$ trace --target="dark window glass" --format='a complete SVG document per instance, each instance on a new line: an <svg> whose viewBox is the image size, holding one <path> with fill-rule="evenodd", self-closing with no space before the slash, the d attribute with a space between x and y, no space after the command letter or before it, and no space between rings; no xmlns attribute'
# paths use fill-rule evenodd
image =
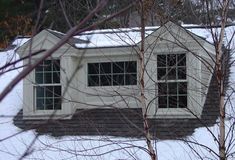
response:
<svg viewBox="0 0 235 160"><path fill-rule="evenodd" d="M46 101L45 100L46 104L45 109L48 110L52 110L53 108L53 99L51 98L47 98L45 99Z"/></svg>
<svg viewBox="0 0 235 160"><path fill-rule="evenodd" d="M173 95L177 95L177 82L172 82L174 83L170 82L172 83L168 83L168 94Z"/></svg>
<svg viewBox="0 0 235 160"><path fill-rule="evenodd" d="M124 75L122 74L118 74L120 75L113 75L113 84L114 86L119 85L124 85Z"/></svg>
<svg viewBox="0 0 235 160"><path fill-rule="evenodd" d="M43 71L43 63L39 65L34 69L38 72Z"/></svg>
<svg viewBox="0 0 235 160"><path fill-rule="evenodd" d="M185 82L180 82L179 84L178 82L179 90L179 94L187 94L187 83Z"/></svg>
<svg viewBox="0 0 235 160"><path fill-rule="evenodd" d="M168 94L167 93L167 83L158 83L158 94L159 96L164 95Z"/></svg>
<svg viewBox="0 0 235 160"><path fill-rule="evenodd" d="M53 97L53 86L46 86L48 87L43 87L45 88L46 96L47 97Z"/></svg>
<svg viewBox="0 0 235 160"><path fill-rule="evenodd" d="M51 60L45 60L44 63L44 71L52 71L52 65L53 61Z"/></svg>
<svg viewBox="0 0 235 160"><path fill-rule="evenodd" d="M53 72L53 82L51 83L60 83L60 72Z"/></svg>
<svg viewBox="0 0 235 160"><path fill-rule="evenodd" d="M61 86L54 86L54 97L60 97L61 95Z"/></svg>
<svg viewBox="0 0 235 160"><path fill-rule="evenodd" d="M125 62L111 62L93 63L89 63L88 66L88 86L106 86L129 85L136 85L137 83L137 62L135 61L129 61Z"/></svg>
<svg viewBox="0 0 235 160"><path fill-rule="evenodd" d="M171 55L167 55L167 62L168 66L175 66L176 64L176 55L174 54L169 54Z"/></svg>
<svg viewBox="0 0 235 160"><path fill-rule="evenodd" d="M100 74L111 73L111 63L100 63Z"/></svg>
<svg viewBox="0 0 235 160"><path fill-rule="evenodd" d="M37 87L36 90L36 96L39 98L46 96L44 94L44 88L42 87Z"/></svg>
<svg viewBox="0 0 235 160"><path fill-rule="evenodd" d="M178 67L178 79L186 79L186 68L184 67Z"/></svg>
<svg viewBox="0 0 235 160"><path fill-rule="evenodd" d="M186 54L169 54L167 55L158 55L157 58L157 79L159 80L158 85L158 96L161 96L158 100L158 104L159 108L180 108L187 107L187 82L182 82L183 80L185 81L186 79ZM177 80L181 80L181 82L180 82ZM165 105L162 104L164 103Z"/></svg>
<svg viewBox="0 0 235 160"><path fill-rule="evenodd" d="M44 110L44 105L45 107L44 100L43 98L37 98L36 101L36 107L37 105L36 109L39 110Z"/></svg>
<svg viewBox="0 0 235 160"><path fill-rule="evenodd" d="M177 55L178 61L177 65L178 63L178 66L186 66L186 55L184 54L179 54Z"/></svg>
<svg viewBox="0 0 235 160"><path fill-rule="evenodd" d="M166 55L158 55L157 58L157 63L158 67L166 67Z"/></svg>
<svg viewBox="0 0 235 160"><path fill-rule="evenodd" d="M88 74L99 74L99 63L91 63L89 64L88 65Z"/></svg>
<svg viewBox="0 0 235 160"><path fill-rule="evenodd" d="M136 74L126 74L125 77L125 85L136 85L137 83L137 78Z"/></svg>
<svg viewBox="0 0 235 160"><path fill-rule="evenodd" d="M37 84L43 84L44 83L43 80L43 73L39 72L39 73L36 72L35 76L35 80Z"/></svg>
<svg viewBox="0 0 235 160"><path fill-rule="evenodd" d="M172 80L176 79L176 69L174 68L168 68L168 74L167 78L168 80Z"/></svg>
<svg viewBox="0 0 235 160"><path fill-rule="evenodd" d="M99 86L99 76L88 76L88 86Z"/></svg>
<svg viewBox="0 0 235 160"><path fill-rule="evenodd" d="M169 108L177 108L177 96L170 96L168 97L169 99Z"/></svg>
<svg viewBox="0 0 235 160"><path fill-rule="evenodd" d="M58 60L53 60L53 65L52 63L53 67L53 71L60 71L60 61Z"/></svg>
<svg viewBox="0 0 235 160"><path fill-rule="evenodd" d="M110 86L111 84L111 75L101 75L100 78L100 85L103 86Z"/></svg>
<svg viewBox="0 0 235 160"><path fill-rule="evenodd" d="M54 98L54 110L60 110L61 108L61 99L59 98Z"/></svg>
<svg viewBox="0 0 235 160"><path fill-rule="evenodd" d="M165 96L159 96L158 99L158 107L161 108L167 108L167 97Z"/></svg>
<svg viewBox="0 0 235 160"><path fill-rule="evenodd" d="M52 83L52 73L50 72L48 73L44 73L44 82L45 84Z"/></svg>
<svg viewBox="0 0 235 160"><path fill-rule="evenodd" d="M179 108L186 108L187 106L187 96L179 96Z"/></svg>
<svg viewBox="0 0 235 160"><path fill-rule="evenodd" d="M136 73L137 68L136 63L135 61L131 61L129 62L125 62L125 72L128 73Z"/></svg>
<svg viewBox="0 0 235 160"><path fill-rule="evenodd" d="M61 86L55 86L50 84L56 84L60 83L60 60L44 60L41 65L35 68L35 79L36 83L41 84L40 88L38 85L35 89L36 91L36 98L35 96L36 102L36 109L39 110L46 110L61 109L61 104L59 104L58 108L55 108L55 99L60 99L61 95Z"/></svg>
<svg viewBox="0 0 235 160"><path fill-rule="evenodd" d="M124 62L114 62L113 65L113 73L124 73Z"/></svg>
<svg viewBox="0 0 235 160"><path fill-rule="evenodd" d="M166 68L159 68L157 69L158 73L157 72L158 76L158 80L163 80L167 78L165 75L166 75Z"/></svg>

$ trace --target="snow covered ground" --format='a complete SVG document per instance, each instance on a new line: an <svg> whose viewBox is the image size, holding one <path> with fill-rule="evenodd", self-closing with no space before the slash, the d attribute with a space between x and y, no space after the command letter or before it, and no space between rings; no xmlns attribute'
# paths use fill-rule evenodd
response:
<svg viewBox="0 0 235 160"><path fill-rule="evenodd" d="M36 138L36 134L34 130L32 130L25 132L13 125L13 118L22 107L23 106L22 97L22 82L20 82L4 100L0 104L0 160L12 160L19 159L27 150L28 155L23 158L28 159L33 159L40 160L44 159L49 160L53 159L60 160L71 159L94 160L109 160L138 159L143 160L148 159L148 155L145 150L146 146L144 139L134 139L100 136L70 136L58 138L55 138L48 135L41 135ZM201 158L206 159L218 159L215 155L202 147L195 145L189 145L185 142L174 140L166 140L164 141L156 141L154 144L157 150L159 160L196 160ZM218 134L218 126L216 125L209 128L198 128L193 135L187 138L188 140L200 143L210 148L218 154L218 146L208 131L208 129L217 136ZM19 71L15 70L0 76L0 91L17 75ZM14 49L6 52L0 52L0 67L13 58L18 58L14 53ZM232 73L232 85L235 85L235 74ZM234 123L234 119L230 119L226 124ZM192 146L199 154L197 155L191 148ZM232 72L235 70L235 66L232 67ZM230 28L228 32L235 30ZM234 148L231 148L231 152L235 150ZM233 129L231 133L234 133Z"/></svg>

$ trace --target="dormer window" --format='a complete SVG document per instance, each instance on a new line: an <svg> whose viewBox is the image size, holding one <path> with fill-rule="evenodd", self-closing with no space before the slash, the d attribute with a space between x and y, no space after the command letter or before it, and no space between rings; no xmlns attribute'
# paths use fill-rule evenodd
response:
<svg viewBox="0 0 235 160"><path fill-rule="evenodd" d="M61 93L60 74L60 60L45 60L39 66L35 68L35 80L36 84L35 89L35 105L36 110L60 110L61 108Z"/></svg>
<svg viewBox="0 0 235 160"><path fill-rule="evenodd" d="M186 54L182 53L184 54L171 54L157 55L157 82L158 94L157 92L158 98L158 108L186 108L187 106L187 89L186 68Z"/></svg>
<svg viewBox="0 0 235 160"><path fill-rule="evenodd" d="M132 85L136 85L137 83L137 62L135 61L122 61L120 62L112 62L92 63L88 63L88 86L117 86Z"/></svg>

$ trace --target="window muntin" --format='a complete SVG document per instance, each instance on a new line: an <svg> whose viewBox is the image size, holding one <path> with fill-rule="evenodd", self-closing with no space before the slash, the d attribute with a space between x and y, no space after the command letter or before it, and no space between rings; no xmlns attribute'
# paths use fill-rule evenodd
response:
<svg viewBox="0 0 235 160"><path fill-rule="evenodd" d="M35 85L35 98L36 110L60 110L61 108L61 94L60 75L60 60L44 60L39 66L35 68L35 81L37 85L36 87Z"/></svg>
<svg viewBox="0 0 235 160"><path fill-rule="evenodd" d="M175 54L157 55L157 70L158 76L157 74L158 84L158 108L186 108L187 106L187 90L186 69L186 56L183 52L183 54Z"/></svg>
<svg viewBox="0 0 235 160"><path fill-rule="evenodd" d="M88 63L88 86L115 86L132 85L136 85L137 83L137 65L136 61L122 61L120 62L112 62L92 63Z"/></svg>

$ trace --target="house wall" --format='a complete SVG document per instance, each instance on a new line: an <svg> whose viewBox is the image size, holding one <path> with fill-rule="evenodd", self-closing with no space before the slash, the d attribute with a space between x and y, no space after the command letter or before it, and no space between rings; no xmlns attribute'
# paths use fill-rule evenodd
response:
<svg viewBox="0 0 235 160"><path fill-rule="evenodd" d="M138 65L137 56L133 52L133 48L122 48L118 49L110 48L105 48L101 49L94 49L86 50L84 57L80 57L74 58L74 64L78 64L82 67L77 71L74 81L73 87L77 89L73 89L76 96L77 102L73 109L81 109L101 108L139 108L138 100L137 98L139 94L139 90L138 85L122 86L88 86L87 77L88 79L87 65L88 63L107 62L130 61L137 61L137 67Z"/></svg>
<svg viewBox="0 0 235 160"><path fill-rule="evenodd" d="M148 95L149 100L155 98L155 101L148 101L152 103L149 108L148 113L149 118L193 118L200 117L203 109L207 92L208 87L211 79L213 67L213 63L210 59L214 57L214 50L212 46L207 42L196 36L190 33L186 33L185 30L178 26L172 25L165 25L155 32L146 38L145 45L150 47L147 54L145 59L148 61L147 70L151 72L145 75L152 75L148 78L146 78L146 82L148 82L148 88L155 89L150 86L154 86L157 78L157 73L156 71L157 65L155 56L151 55L165 54L169 54L186 53L187 63L186 65L187 69L187 87L188 100L187 109L175 108L159 108L157 103L158 99L158 95L153 93ZM212 67L208 70L203 63L202 59L208 62ZM202 87L206 85L206 89ZM157 89L157 84L156 86L155 92Z"/></svg>
<svg viewBox="0 0 235 160"><path fill-rule="evenodd" d="M149 91L153 91L148 93L148 103L151 102L148 112L149 119L150 118L161 118L165 117L170 118L195 118L195 116L200 116L202 109L203 104L201 102L201 88L200 77L201 73L200 72L201 62L193 55L199 51L198 50L197 46L189 45L188 46L190 50L194 52L194 54L193 54L182 48L176 45L177 46L169 46L169 44L164 44L164 41L162 44L158 44L157 47L152 48L146 56L146 60L148 60L147 67L148 74L146 74L146 76L145 80L147 84L146 87ZM188 107L187 109L179 108L158 108L158 103L157 105L158 98L157 87L156 82L157 84L157 69L156 71L157 65L157 61L156 56L159 54L176 54L178 53L184 53L186 54L187 80L188 87L187 91L188 97ZM155 98L156 100L154 101L150 101ZM151 58L147 57L151 55ZM192 111L194 114L196 115L192 115ZM171 49L174 48L173 50Z"/></svg>
<svg viewBox="0 0 235 160"><path fill-rule="evenodd" d="M72 107L73 103L71 103L67 100L72 99L73 99L73 94L71 94L71 90L69 89L67 90L66 86L68 79L64 77L69 77L72 73L70 69L71 68L69 64L71 64L71 57L64 56L60 56L55 54L56 55L52 55L53 59L60 59L61 67L61 81L62 93L65 98L62 102L62 108L63 109L54 111L55 110L36 110L35 94L36 90L35 88L37 85L35 82L35 73L34 69L30 74L29 73L23 81L23 111L24 119L34 119L42 118L42 119L46 118L55 117L66 118L70 118L72 111ZM40 57L36 57L32 59L33 63L35 61ZM29 62L25 59L22 63L26 64ZM64 68L69 68L65 70L64 69Z"/></svg>

